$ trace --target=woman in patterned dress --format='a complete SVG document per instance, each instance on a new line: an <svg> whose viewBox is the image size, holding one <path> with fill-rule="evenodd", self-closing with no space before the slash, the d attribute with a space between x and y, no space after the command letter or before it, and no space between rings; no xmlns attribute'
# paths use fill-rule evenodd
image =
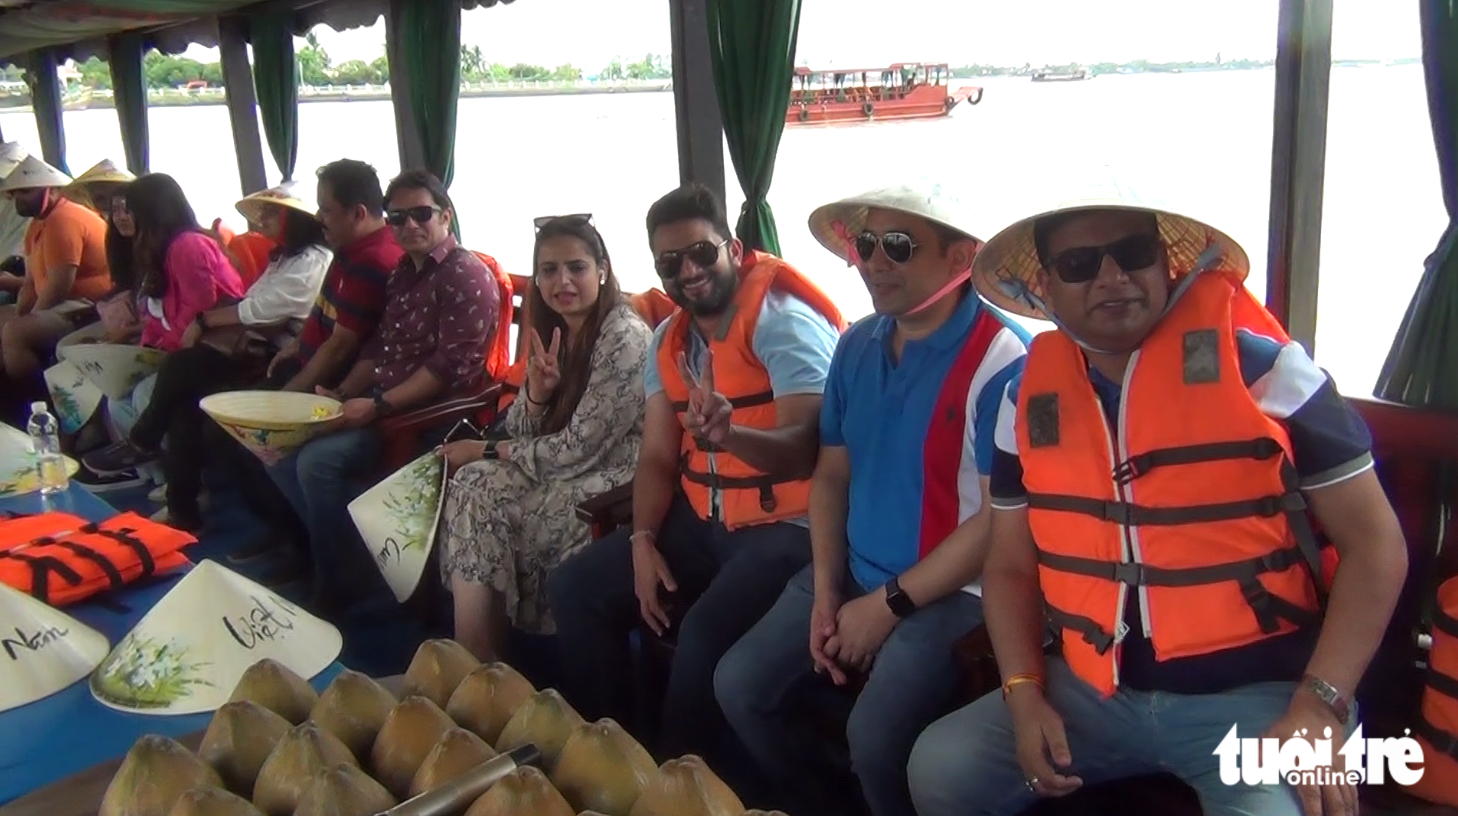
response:
<svg viewBox="0 0 1458 816"><path fill-rule="evenodd" d="M643 373L652 332L621 293L600 234L585 215L538 220L533 262L533 280L523 325L530 355L524 387L507 412L504 425L511 438L501 442L459 441L446 445L447 466L454 471L446 496L442 572L454 596L455 638L483 660L496 659L508 623L527 632L549 634L554 631L545 594L546 575L561 561L590 542L590 527L575 516L575 504L632 480L641 441L644 404Z"/></svg>

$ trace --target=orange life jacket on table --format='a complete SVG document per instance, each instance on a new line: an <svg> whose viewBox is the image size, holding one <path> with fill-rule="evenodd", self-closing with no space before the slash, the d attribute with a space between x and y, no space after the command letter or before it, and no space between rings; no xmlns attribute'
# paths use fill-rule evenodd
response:
<svg viewBox="0 0 1458 816"><path fill-rule="evenodd" d="M67 513L51 512L0 521L0 582L56 607L77 603L99 593L120 588L133 582L165 573L190 563L180 550L197 542L193 535L128 512L96 524Z"/></svg>
<svg viewBox="0 0 1458 816"><path fill-rule="evenodd" d="M1435 803L1458 807L1458 578L1449 578L1438 589L1431 636L1432 641L1419 718L1413 733L1422 749L1425 773L1417 783L1406 788L1407 792Z"/></svg>
<svg viewBox="0 0 1458 816"><path fill-rule="evenodd" d="M806 277L779 258L753 250L746 255L739 271L740 285L715 338L706 338L713 355L713 372L716 389L727 397L733 407L732 424L759 429L771 429L778 426L771 381L763 364L754 354L752 341L765 297L773 289L799 298L843 332L846 322L830 298ZM803 516L807 513L810 479L786 480L766 475L723 450L714 450L687 432L682 435L680 465L682 488L700 518L713 519L711 488L720 491L719 520L729 529ZM655 360L666 394L684 424L690 390L678 371L677 355L688 352L691 316L680 308L670 318Z"/></svg>
<svg viewBox="0 0 1458 816"><path fill-rule="evenodd" d="M1327 573L1291 460L1291 442L1282 424L1264 415L1242 380L1234 331L1243 327L1285 341L1286 334L1233 276L1209 271L1193 282L1131 358L1122 396L1119 428L1110 430L1081 348L1062 331L1041 334L1032 341L1018 394L1016 434L1028 497L1029 521L1038 550L1040 583L1051 621L1063 631L1063 654L1076 674L1107 696L1118 688L1118 636L1126 603L1142 603L1141 618L1159 661L1233 649L1319 623L1322 596L1312 576Z"/></svg>

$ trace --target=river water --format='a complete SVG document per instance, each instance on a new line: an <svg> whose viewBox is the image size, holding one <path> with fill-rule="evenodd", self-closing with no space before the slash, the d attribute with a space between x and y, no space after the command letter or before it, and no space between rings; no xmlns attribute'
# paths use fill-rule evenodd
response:
<svg viewBox="0 0 1458 816"><path fill-rule="evenodd" d="M1101 77L1088 82L1040 83L1008 78L987 79L985 99L942 120L790 129L783 136L771 196L785 257L815 277L853 318L869 312L869 300L857 276L815 242L805 225L811 209L839 196L918 175L934 175L958 185L979 205L984 235L1096 181L1111 177L1168 206L1205 218L1240 241L1254 261L1249 286L1264 293L1271 156L1274 70ZM655 283L642 220L649 203L678 183L672 94L645 94L463 99L459 106L454 195L468 246L494 254L511 272L528 272L535 216L594 212L627 289ZM1317 357L1350 395L1369 394L1427 257L1446 223L1420 65L1332 69ZM225 106L156 108L151 111L151 166L179 178L204 222L218 216L241 227L234 205L240 189ZM398 168L392 109L388 100L301 104L297 176L308 179L317 166L342 156L370 161L387 180ZM74 172L123 154L114 110L90 110L65 113L68 162ZM36 150L34 118L27 113L0 113L0 131ZM743 204L727 155L731 209ZM269 157L270 182L279 179Z"/></svg>

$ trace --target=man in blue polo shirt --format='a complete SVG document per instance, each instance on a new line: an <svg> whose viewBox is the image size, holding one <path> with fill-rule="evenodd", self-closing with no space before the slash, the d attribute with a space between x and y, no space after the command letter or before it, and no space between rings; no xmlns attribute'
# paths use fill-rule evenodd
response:
<svg viewBox="0 0 1458 816"><path fill-rule="evenodd" d="M720 662L715 679L716 696L737 733L785 799L781 806L801 816L858 812L867 804L876 816L912 814L904 767L920 730L955 705L958 673L952 655L953 643L982 622L978 579L987 532L986 492L999 399L1026 355L1026 335L980 304L969 283L971 261L981 242L970 233L964 207L938 183L923 183L879 190L819 208L810 218L811 228L823 245L858 267L877 312L847 330L832 361L820 420L821 448L813 479L809 512L814 563L792 579L774 607ZM824 752L811 735L798 733L793 721L805 687L847 686L853 677L865 680L846 727L851 764L865 802L855 796L856 786L835 763L816 760ZM819 673L822 684L803 682Z"/></svg>

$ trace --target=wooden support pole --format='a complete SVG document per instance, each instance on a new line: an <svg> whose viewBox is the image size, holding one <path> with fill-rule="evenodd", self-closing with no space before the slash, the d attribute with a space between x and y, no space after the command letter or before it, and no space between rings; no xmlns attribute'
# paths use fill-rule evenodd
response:
<svg viewBox="0 0 1458 816"><path fill-rule="evenodd" d="M247 48L246 20L235 16L217 17L218 39L226 98L238 165L242 191L245 196L268 187L257 113L256 98Z"/></svg>
<svg viewBox="0 0 1458 816"><path fill-rule="evenodd" d="M1286 327L1289 334L1314 355L1317 309L1333 8L1333 0L1281 0L1276 76L1266 305Z"/></svg>
<svg viewBox="0 0 1458 816"><path fill-rule="evenodd" d="M713 75L705 0L669 0L672 52L673 90L675 101L680 183L698 182L710 188L723 200L726 193L723 126Z"/></svg>

